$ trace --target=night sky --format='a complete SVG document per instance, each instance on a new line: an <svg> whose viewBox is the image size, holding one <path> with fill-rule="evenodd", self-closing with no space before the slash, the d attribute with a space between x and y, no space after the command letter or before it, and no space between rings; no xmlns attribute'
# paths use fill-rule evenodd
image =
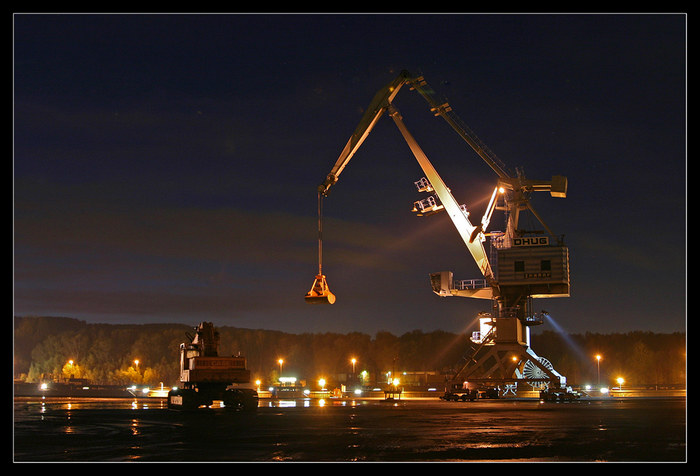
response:
<svg viewBox="0 0 700 476"><path fill-rule="evenodd" d="M309 306L303 299L317 272L316 188L330 170L375 93L405 69L422 76L512 171L520 167L530 179L568 176L568 197L560 200L538 192L531 203L555 233L565 235L570 254L571 297L536 301L568 333L686 330L686 243L687 17L682 14L595 15L407 14L383 15L265 14L139 15L56 15L18 14L13 17L13 85L14 316L69 316L93 323L197 323L205 319L218 325L297 332L472 331L477 312L489 310L489 301L438 297L430 291L429 273L452 269L457 280L482 277L446 214L417 218L410 212L417 195L413 182L424 175L390 118L384 116L325 200L323 271L338 302L331 306ZM479 221L497 176L440 118L433 117L422 97L405 87L395 101L407 125L458 200L471 210L473 224ZM497 214L490 228L503 229Z"/></svg>

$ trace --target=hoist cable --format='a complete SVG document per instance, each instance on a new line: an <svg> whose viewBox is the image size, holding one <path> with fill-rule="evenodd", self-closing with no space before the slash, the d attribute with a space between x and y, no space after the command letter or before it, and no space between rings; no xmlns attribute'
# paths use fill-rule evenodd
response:
<svg viewBox="0 0 700 476"><path fill-rule="evenodd" d="M322 213L322 204L323 196L319 191L318 196L318 250L319 270L318 272L319 276L322 275L322 228L323 224Z"/></svg>

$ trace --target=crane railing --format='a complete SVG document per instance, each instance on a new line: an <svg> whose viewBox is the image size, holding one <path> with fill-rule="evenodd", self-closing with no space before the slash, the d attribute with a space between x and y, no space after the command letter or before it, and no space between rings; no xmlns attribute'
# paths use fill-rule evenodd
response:
<svg viewBox="0 0 700 476"><path fill-rule="evenodd" d="M466 280L460 280L454 281L453 285L454 289L460 290L485 288L489 286L489 282L485 279L470 279Z"/></svg>

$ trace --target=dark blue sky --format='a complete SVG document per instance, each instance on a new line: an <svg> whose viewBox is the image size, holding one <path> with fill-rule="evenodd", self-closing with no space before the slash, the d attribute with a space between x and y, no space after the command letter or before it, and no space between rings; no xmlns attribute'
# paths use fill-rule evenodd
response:
<svg viewBox="0 0 700 476"><path fill-rule="evenodd" d="M14 15L14 315L67 315L91 322L127 323L176 322L194 325L205 318L215 324L296 332L463 331L489 302L434 296L428 283L428 273L452 269L458 279L481 277L448 217L415 218L410 211L416 195L413 182L423 175L390 118L382 119L325 201L324 271L338 300L333 306L307 306L303 299L317 270L316 186L326 177L376 91L405 69L423 76L509 168L522 167L529 178L569 177L569 195L563 200L537 194L532 201L551 229L565 235L570 250L572 297L538 302L568 332L683 331L686 324L686 115L687 16L681 14L601 15L286 15ZM406 89L395 100L408 126L458 200L480 217L497 176L441 119L433 118L421 96Z"/></svg>

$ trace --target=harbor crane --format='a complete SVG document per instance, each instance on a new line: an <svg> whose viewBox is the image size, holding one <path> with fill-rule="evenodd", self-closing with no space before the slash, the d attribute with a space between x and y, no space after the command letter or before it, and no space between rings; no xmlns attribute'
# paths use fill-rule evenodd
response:
<svg viewBox="0 0 700 476"><path fill-rule="evenodd" d="M318 188L319 269L311 289L304 298L308 303L334 304L335 299L322 272L322 203L350 161L383 115L388 114L399 130L425 175L415 183L419 192L429 194L426 198L415 202L413 209L420 217L446 211L484 278L455 281L451 270L429 274L433 291L440 297L464 297L491 300L491 310L479 315L480 329L471 335L472 348L465 357L465 363L453 375L446 388L446 395L467 394L477 388L498 387L504 392L516 392L519 384L527 383L531 387L542 389L566 387L566 379L545 359L537 356L530 346L530 326L542 324L544 314L534 312L533 298L569 297L569 255L562 236L556 236L531 205L529 198L533 192L549 192L552 197L565 198L568 184L565 176L555 175L549 180L533 180L526 178L521 169L512 174L500 160L459 118L446 100L437 99L423 77L402 71L397 77L377 92L331 170ZM418 92L427 102L434 115L442 117L463 140L482 158L498 177L484 215L477 225L471 223L467 206L459 203L408 129L393 101L404 86ZM530 211L545 229L537 231L522 230L518 223L522 211ZM496 209L504 211L506 218L505 232L486 232ZM489 235L490 253L484 247Z"/></svg>

